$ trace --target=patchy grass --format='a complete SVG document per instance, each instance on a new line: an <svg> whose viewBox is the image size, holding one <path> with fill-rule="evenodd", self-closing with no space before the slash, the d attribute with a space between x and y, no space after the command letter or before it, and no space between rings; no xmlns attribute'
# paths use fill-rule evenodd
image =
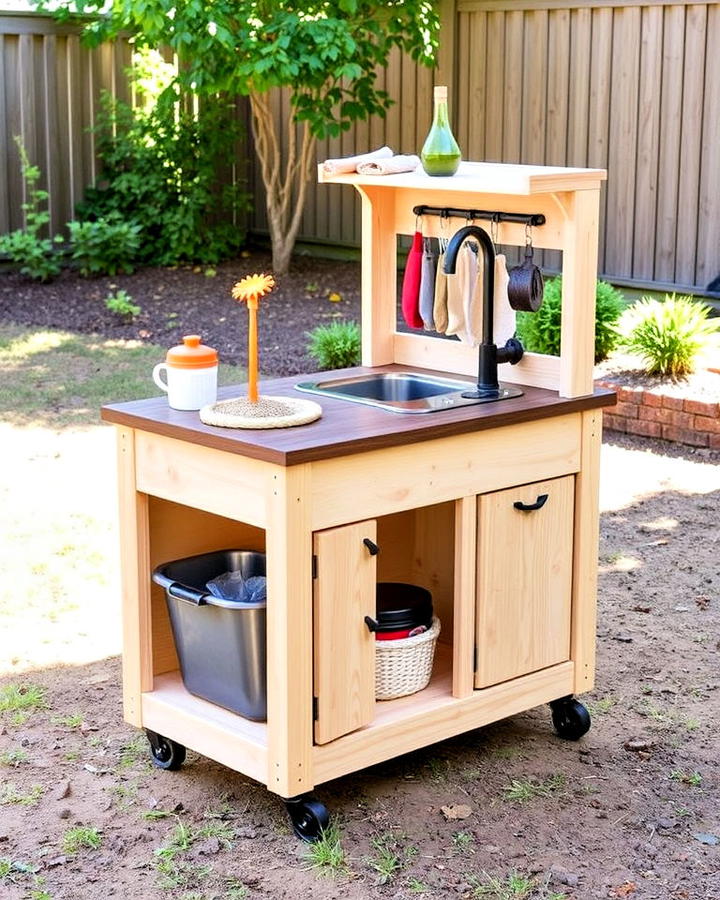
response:
<svg viewBox="0 0 720 900"><path fill-rule="evenodd" d="M0 688L0 712L11 712L37 710L46 708L47 704L45 700L45 688L31 683L11 683Z"/></svg>
<svg viewBox="0 0 720 900"><path fill-rule="evenodd" d="M695 787L699 787L702 782L702 776L697 771L692 773L685 772L681 770L673 770L670 774L670 779L673 781Z"/></svg>
<svg viewBox="0 0 720 900"><path fill-rule="evenodd" d="M512 779L508 788L503 791L503 800L522 804L541 797L546 798L551 796L566 786L566 777L561 774L555 774L541 781L532 778L518 779Z"/></svg>
<svg viewBox="0 0 720 900"><path fill-rule="evenodd" d="M62 844L64 852L69 855L73 855L84 849L96 850L99 849L102 843L102 836L100 832L97 828L89 826L77 826L66 831L63 836L63 840Z"/></svg>
<svg viewBox="0 0 720 900"><path fill-rule="evenodd" d="M347 870L347 858L341 843L341 835L337 826L333 822L323 833L318 841L308 846L304 854L308 868L327 874L335 875L344 874Z"/></svg>
<svg viewBox="0 0 720 900"><path fill-rule="evenodd" d="M0 752L0 765L12 767L16 767L29 761L28 753L24 750L19 748L12 748Z"/></svg>
<svg viewBox="0 0 720 900"><path fill-rule="evenodd" d="M137 341L107 340L96 336L78 335L67 332L3 325L0 329L0 414L4 421L17 426L42 425L55 428L99 423L99 408L105 403L126 401L154 395L158 392L151 379L152 366L165 358L166 349ZM244 371L236 367L220 365L219 383L228 384L244 380Z"/></svg>
<svg viewBox="0 0 720 900"><path fill-rule="evenodd" d="M0 805L9 805L14 804L28 806L37 804L44 792L42 785L32 785L29 790L25 791L20 790L14 783L7 782L0 786Z"/></svg>

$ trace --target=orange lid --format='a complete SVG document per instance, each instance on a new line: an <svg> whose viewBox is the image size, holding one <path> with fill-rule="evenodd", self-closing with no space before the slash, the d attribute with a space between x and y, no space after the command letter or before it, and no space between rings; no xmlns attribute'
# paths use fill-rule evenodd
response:
<svg viewBox="0 0 720 900"><path fill-rule="evenodd" d="M172 348L167 353L166 361L169 366L177 368L205 368L217 365L218 361L217 351L207 346L201 344L201 337L197 335L183 336L183 344Z"/></svg>

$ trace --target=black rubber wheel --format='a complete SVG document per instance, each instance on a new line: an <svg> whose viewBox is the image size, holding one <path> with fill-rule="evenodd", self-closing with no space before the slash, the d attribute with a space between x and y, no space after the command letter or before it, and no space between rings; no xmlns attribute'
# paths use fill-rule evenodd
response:
<svg viewBox="0 0 720 900"><path fill-rule="evenodd" d="M309 843L314 843L321 839L324 831L328 828L330 819L327 808L320 802L314 799L306 797L292 798L285 801L288 814L290 818L295 834L302 840Z"/></svg>
<svg viewBox="0 0 720 900"><path fill-rule="evenodd" d="M177 770L181 767L185 760L186 756L186 750L185 746L150 730L146 728L146 733L150 746L151 757L154 765L159 768L172 771Z"/></svg>
<svg viewBox="0 0 720 900"><path fill-rule="evenodd" d="M569 740L577 740L587 733L591 726L591 717L586 707L576 699L569 697L554 701L551 705L553 724L557 733L561 738Z"/></svg>

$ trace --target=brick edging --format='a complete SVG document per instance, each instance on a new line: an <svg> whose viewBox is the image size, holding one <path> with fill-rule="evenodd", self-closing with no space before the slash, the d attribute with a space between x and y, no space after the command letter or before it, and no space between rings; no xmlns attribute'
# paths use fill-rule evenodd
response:
<svg viewBox="0 0 720 900"><path fill-rule="evenodd" d="M596 387L607 388L616 391L617 399L615 406L604 408L603 427L620 432L662 439L692 446L720 450L720 403L669 396L655 390L648 390L638 387L626 387L599 378L595 383Z"/></svg>

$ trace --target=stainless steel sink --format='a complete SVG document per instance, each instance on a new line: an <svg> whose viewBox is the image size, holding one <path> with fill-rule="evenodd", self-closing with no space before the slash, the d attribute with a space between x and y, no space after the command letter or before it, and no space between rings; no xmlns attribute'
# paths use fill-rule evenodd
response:
<svg viewBox="0 0 720 900"><path fill-rule="evenodd" d="M462 397L462 393L474 389L474 380L456 380L407 371L366 373L348 377L298 383L295 387L301 391L381 408L398 413L428 413L487 402L487 398ZM519 390L501 385L500 396L491 399L505 399L522 394Z"/></svg>

